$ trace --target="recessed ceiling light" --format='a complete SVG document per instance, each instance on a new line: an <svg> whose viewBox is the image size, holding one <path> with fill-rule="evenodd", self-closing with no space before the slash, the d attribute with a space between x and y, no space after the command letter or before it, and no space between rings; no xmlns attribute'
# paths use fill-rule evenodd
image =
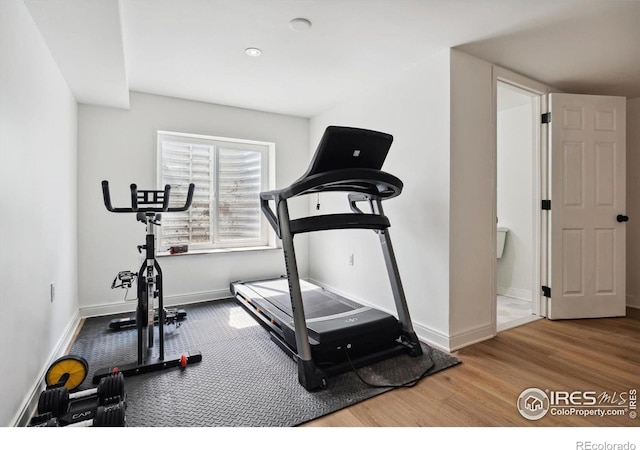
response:
<svg viewBox="0 0 640 450"><path fill-rule="evenodd" d="M246 50L245 48L245 53L250 56L256 57L261 55L262 53L262 51L260 49L256 48L247 48Z"/></svg>
<svg viewBox="0 0 640 450"><path fill-rule="evenodd" d="M289 26L292 30L297 31L304 31L308 29L312 26L311 22L307 19L303 18L294 18L296 19L292 19L289 23Z"/></svg>

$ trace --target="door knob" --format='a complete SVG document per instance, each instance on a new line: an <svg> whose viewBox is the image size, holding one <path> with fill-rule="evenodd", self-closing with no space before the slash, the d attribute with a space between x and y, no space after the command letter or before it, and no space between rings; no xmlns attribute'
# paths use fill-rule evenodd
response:
<svg viewBox="0 0 640 450"><path fill-rule="evenodd" d="M627 222L629 220L628 216L620 214L618 216L617 214L616 220L621 223L623 222Z"/></svg>

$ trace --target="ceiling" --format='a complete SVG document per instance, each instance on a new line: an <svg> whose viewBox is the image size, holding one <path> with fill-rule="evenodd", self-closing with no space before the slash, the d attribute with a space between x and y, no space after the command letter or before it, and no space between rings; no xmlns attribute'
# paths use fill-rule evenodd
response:
<svg viewBox="0 0 640 450"><path fill-rule="evenodd" d="M128 108L130 90L310 118L364 89L379 85L446 48L456 48L569 92L640 97L640 1L632 0L208 0L24 0L78 102ZM313 23L306 31L293 31L288 21L302 17ZM259 47L263 54L255 58L244 54L247 47Z"/></svg>

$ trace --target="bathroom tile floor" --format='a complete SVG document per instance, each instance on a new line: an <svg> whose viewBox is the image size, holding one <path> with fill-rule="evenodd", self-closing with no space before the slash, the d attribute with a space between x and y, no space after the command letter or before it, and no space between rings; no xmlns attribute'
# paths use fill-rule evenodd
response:
<svg viewBox="0 0 640 450"><path fill-rule="evenodd" d="M498 295L497 300L497 330L501 331L527 323L538 318L538 317L532 314L532 305L530 301L518 299L506 296Z"/></svg>

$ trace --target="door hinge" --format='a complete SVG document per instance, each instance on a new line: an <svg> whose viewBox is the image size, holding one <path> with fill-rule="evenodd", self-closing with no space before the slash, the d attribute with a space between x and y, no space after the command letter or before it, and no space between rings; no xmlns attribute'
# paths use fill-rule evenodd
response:
<svg viewBox="0 0 640 450"><path fill-rule="evenodd" d="M541 209L544 210L551 210L551 200L542 200L541 205Z"/></svg>
<svg viewBox="0 0 640 450"><path fill-rule="evenodd" d="M541 115L541 123L545 124L546 123L550 123L551 121L551 113L549 112Z"/></svg>
<svg viewBox="0 0 640 450"><path fill-rule="evenodd" d="M551 296L551 288L547 286L542 286L542 293L544 297L550 298Z"/></svg>

